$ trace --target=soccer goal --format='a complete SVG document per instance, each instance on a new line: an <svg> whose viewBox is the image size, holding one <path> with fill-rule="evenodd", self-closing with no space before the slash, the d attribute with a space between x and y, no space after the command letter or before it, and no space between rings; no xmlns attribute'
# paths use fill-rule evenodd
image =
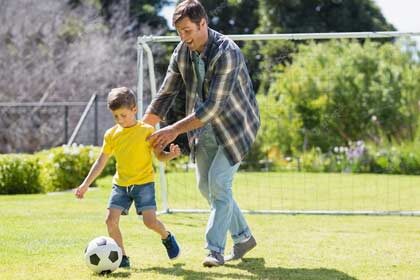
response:
<svg viewBox="0 0 420 280"><path fill-rule="evenodd" d="M351 123L350 114L354 108L346 100L358 100L368 102L360 96L365 93L356 85L365 83L371 77L375 82L369 85L369 91L380 91L380 81L372 72L351 76L347 70L350 64L375 62L375 56L369 57L362 61L341 59L330 61L325 57L326 68L316 69L323 63L322 50L318 45L336 42L337 48L355 48L354 52L359 51L364 52L353 45L340 45L351 42L363 46L373 42L367 50L379 49L385 41L394 46L397 41L408 39L406 43L400 44L398 48L404 53L412 52L412 62L419 67L419 53L414 39L420 37L420 32L353 32L345 33L227 35L235 41L256 41L258 47L269 42L279 42L301 43L307 47L301 51L308 56L317 56L319 64L309 64L289 70L287 68L302 62L293 56L289 61L274 61L273 71L277 71L289 79L290 83L282 83L281 78L275 77L269 82L279 83L279 88L299 92L302 79L308 80L304 93L312 94L311 87L321 97L311 103L314 109L324 106L330 96L335 93L337 81L349 90L340 94L344 96L353 92L349 89L355 89L355 96L341 102L339 109L329 114L329 118L322 121L323 126L313 129L306 127L282 142L297 141L294 137L299 135L301 143L302 156L288 156L275 144L283 135L282 131L291 131L298 122L293 112L288 111L287 106L280 110L277 102L283 98L293 106L293 96L284 97L281 90L272 89L265 94L258 93L257 98L260 105L262 128L258 137L262 140L255 145L265 145L263 156L246 159L234 180L233 194L243 212L258 214L303 214L326 215L393 215L420 216L420 175L419 171L411 170L411 175L401 175L405 173L391 168L408 168L401 158L399 163L395 163L394 149L391 145L388 151L378 150L369 150L370 156L378 162L370 165L362 159L356 164L355 157L366 156L364 142L352 138L338 127L334 128L337 135L353 141L340 145L322 148L317 147L307 148L312 140L322 143L322 138L331 137L332 121L340 118ZM164 164L159 164L160 213L199 213L208 211L209 207L196 186L194 164L185 161L169 172L165 172ZM137 87L139 114L143 113L146 105L143 100L148 100L156 94L157 83L155 73L153 45L173 44L180 41L179 36L144 36L138 38L137 49L138 83ZM372 143L379 143L379 137L384 137L385 118L392 114L391 105L395 100L387 99L391 93L384 92L376 110L365 110L367 134ZM402 125L400 137L405 137L417 127L420 89L416 87L414 91L396 93L402 95L410 95L410 102L415 102L411 112L412 122L409 127ZM405 72L395 74L396 69L380 74L397 79L393 83L411 83L403 77ZM392 55L392 51L385 48L382 52L391 63L396 58ZM148 77L150 84L150 92L145 93L144 84ZM337 66L342 67L341 76L337 77ZM322 91L326 92L327 100L322 98ZM313 75L301 71L311 69ZM377 69L384 69L382 65L376 65ZM275 98L271 94L278 94Z"/></svg>

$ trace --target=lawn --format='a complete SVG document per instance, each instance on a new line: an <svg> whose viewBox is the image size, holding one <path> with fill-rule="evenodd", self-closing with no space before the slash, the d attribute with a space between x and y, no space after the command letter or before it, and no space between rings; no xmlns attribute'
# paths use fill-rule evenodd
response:
<svg viewBox="0 0 420 280"><path fill-rule="evenodd" d="M331 279L420 279L420 217L385 216L381 217L369 216L256 215L246 215L259 245L243 260L212 269L202 267L201 262L204 256L203 237L207 214L173 214L159 216L168 228L175 234L182 247L182 256L173 262L169 261L157 235L146 228L132 211L129 216L122 218L121 224L127 250L132 260L132 270L118 270L107 277L114 279L319 279L327 280ZM99 188L91 189L83 201L75 200L71 192L43 195L0 196L0 239L1 243L0 258L0 279L100 279L105 278L91 273L83 262L83 251L87 243L94 237L107 234L104 219L110 181L110 177L99 180ZM359 176L314 174L303 175L294 173L276 174L248 174L238 174L235 190L244 208L253 209L262 205L271 208L279 207L300 209L325 208L331 209L341 205L343 209L353 209L357 206L381 209L385 207L411 209L415 200L409 197L419 194L411 186L420 186L417 177L366 175ZM184 208L192 205L205 206L194 185L192 174L169 174L168 181L171 205ZM248 193L253 185L256 189L266 184L268 191L253 195ZM333 190L334 183L341 194L353 194L352 202L347 202ZM378 201L365 202L368 196L384 194ZM409 190L410 196L404 192L396 192L393 183ZM318 204L311 204L304 194L318 199ZM395 193L407 197L395 203ZM358 188L359 182L366 189L359 194ZM238 186L243 184L245 191ZM346 186L353 186L350 191Z"/></svg>

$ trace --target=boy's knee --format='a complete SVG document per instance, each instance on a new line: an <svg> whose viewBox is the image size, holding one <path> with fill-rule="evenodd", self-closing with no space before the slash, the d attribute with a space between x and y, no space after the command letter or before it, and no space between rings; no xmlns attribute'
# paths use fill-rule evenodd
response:
<svg viewBox="0 0 420 280"><path fill-rule="evenodd" d="M157 222L157 219L155 217L151 218L147 218L143 217L143 222L146 227L150 229L154 228Z"/></svg>
<svg viewBox="0 0 420 280"><path fill-rule="evenodd" d="M110 227L113 228L118 226L118 222L117 219L115 219L111 217L107 217L105 221L106 224L109 229Z"/></svg>

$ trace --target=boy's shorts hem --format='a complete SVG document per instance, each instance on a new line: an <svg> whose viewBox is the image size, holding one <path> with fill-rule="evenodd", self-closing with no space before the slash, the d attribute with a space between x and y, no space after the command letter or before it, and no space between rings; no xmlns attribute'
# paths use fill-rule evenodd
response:
<svg viewBox="0 0 420 280"><path fill-rule="evenodd" d="M146 206L142 207L139 209L137 209L137 213L138 215L142 215L142 212L148 210L157 210L157 207L154 205L150 205L152 206Z"/></svg>
<svg viewBox="0 0 420 280"><path fill-rule="evenodd" d="M108 206L108 209L117 209L122 211L122 215L126 215L128 214L128 210L121 206L113 204L112 204Z"/></svg>
<svg viewBox="0 0 420 280"><path fill-rule="evenodd" d="M108 209L113 208L117 209L122 210L122 215L127 215L132 204L134 202L137 215L141 215L142 211L152 209L156 209L155 191L154 186L154 182L144 184L140 185L134 185L127 187L121 187L117 185L113 184L112 190L110 196L108 204Z"/></svg>

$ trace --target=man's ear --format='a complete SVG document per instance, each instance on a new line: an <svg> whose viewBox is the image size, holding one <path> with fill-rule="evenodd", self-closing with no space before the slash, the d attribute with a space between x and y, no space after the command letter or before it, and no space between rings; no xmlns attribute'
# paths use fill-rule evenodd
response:
<svg viewBox="0 0 420 280"><path fill-rule="evenodd" d="M202 18L199 25L200 25L200 28L205 28L206 22L205 18Z"/></svg>

